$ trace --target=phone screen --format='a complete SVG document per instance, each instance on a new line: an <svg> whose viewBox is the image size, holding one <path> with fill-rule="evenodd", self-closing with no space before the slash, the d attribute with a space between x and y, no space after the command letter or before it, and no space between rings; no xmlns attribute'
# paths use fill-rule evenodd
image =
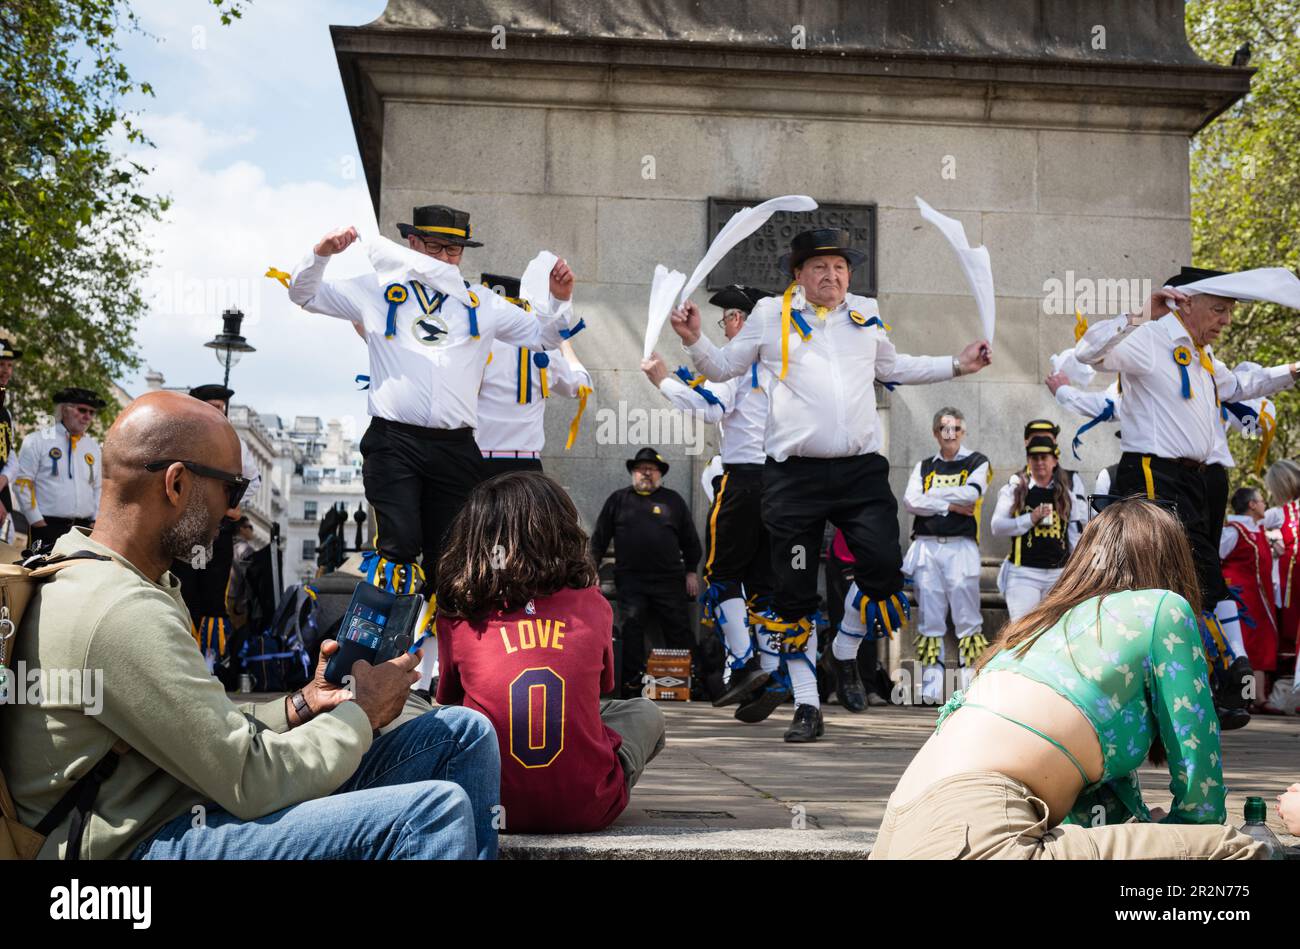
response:
<svg viewBox="0 0 1300 949"><path fill-rule="evenodd" d="M340 639L342 641L350 641L367 650L377 650L381 644L383 629L387 621L387 616L363 605L359 605L353 611L346 629Z"/></svg>

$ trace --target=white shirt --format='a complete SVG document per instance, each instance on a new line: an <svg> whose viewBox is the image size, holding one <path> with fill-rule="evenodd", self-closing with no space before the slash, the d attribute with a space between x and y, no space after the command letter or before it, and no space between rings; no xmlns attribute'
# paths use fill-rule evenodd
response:
<svg viewBox="0 0 1300 949"><path fill-rule="evenodd" d="M292 301L308 311L351 321L364 327L370 364L369 414L388 420L437 429L476 428L478 393L484 366L494 340L537 351L557 348L573 311L566 301L551 301L550 316L541 319L512 304L484 286L472 289L479 302L476 312L479 338L471 338L467 306L449 297L433 315L425 315L411 278L404 281L408 299L396 309L396 334L390 339L384 336L389 305L384 298L385 288L374 273L337 281L322 280L329 258L308 253L295 269L288 293ZM441 265L459 277L459 269L429 257L430 265Z"/></svg>
<svg viewBox="0 0 1300 949"><path fill-rule="evenodd" d="M720 349L704 335L686 349L700 372L713 382L746 374L756 359L772 377L765 440L766 454L779 462L793 456L836 458L879 452L882 447L873 384L876 380L908 384L929 383L953 378L952 356L914 356L898 353L881 326L859 326L848 317L851 310L868 320L879 315L876 300L849 293L841 304L818 318L812 306L805 306L804 316L812 331L806 342L792 327L788 339L789 367L784 381L777 378L781 370L781 296L759 300L739 334Z"/></svg>
<svg viewBox="0 0 1300 949"><path fill-rule="evenodd" d="M685 411L693 412L707 421L719 423L720 433L720 456L724 464L764 464L766 457L764 443L768 411L768 392L772 384L769 374L760 367L758 374L760 385L755 389L751 373L705 386L720 404L711 404L698 392L672 373L659 384L660 391L671 404Z"/></svg>
<svg viewBox="0 0 1300 949"><path fill-rule="evenodd" d="M529 350L526 380L521 365L521 348L496 339L491 346L491 358L484 371L478 398L475 440L480 450L541 452L545 443L544 419L548 398L542 397L540 368L535 361L536 352ZM590 374L579 362L570 362L558 349L545 351L548 395L577 398L580 387L594 388ZM524 384L531 399L520 403L520 391Z"/></svg>
<svg viewBox="0 0 1300 949"><path fill-rule="evenodd" d="M1106 391L1083 390L1067 384L1059 387L1055 397L1061 406L1090 420L1096 417L1104 408L1107 400L1112 401L1114 408L1111 423L1120 423L1124 396ZM1240 431L1240 424L1230 412L1229 417L1219 429L1213 449L1206 460L1207 464L1218 464L1228 468L1235 467L1235 461L1231 454L1226 437L1226 427L1234 427ZM1099 489L1096 493L1108 493Z"/></svg>
<svg viewBox="0 0 1300 949"><path fill-rule="evenodd" d="M1222 400L1245 401L1293 386L1289 366L1231 370L1205 346L1213 367L1212 375L1201 365L1190 336L1176 315L1171 314L1133 328L1125 315L1097 323L1088 330L1074 349L1080 362L1121 373L1124 419L1120 443L1124 451L1165 458L1184 458L1212 464L1223 429L1216 394ZM1181 374L1172 354L1177 346L1185 346L1192 356L1186 368L1192 390L1190 399L1182 396Z"/></svg>
<svg viewBox="0 0 1300 949"><path fill-rule="evenodd" d="M1018 478L1014 474L999 491L997 503L990 522L990 530L994 536L1016 537L1028 533L1033 527L1032 512L1026 511L1014 517L1012 511ZM1067 533L1069 549L1073 550L1077 544L1085 524L1090 518L1090 510L1084 485L1078 473L1073 473L1071 487L1071 510ZM1027 475L1031 487L1037 484L1031 476Z"/></svg>
<svg viewBox="0 0 1300 949"><path fill-rule="evenodd" d="M25 436L19 451L11 495L18 509L31 524L49 517L94 519L99 505L102 479L102 459L100 447L92 436L85 433L74 440L61 421Z"/></svg>
<svg viewBox="0 0 1300 949"><path fill-rule="evenodd" d="M904 497L904 506L908 512L921 517L946 514L950 504L969 505L979 500L987 492L990 468L987 460L971 472L964 485L940 486L932 484L929 490L925 489L921 474L922 462L917 463L910 474ZM973 454L969 448L961 447L951 461L959 460ZM946 461L939 452L932 459L937 462Z"/></svg>

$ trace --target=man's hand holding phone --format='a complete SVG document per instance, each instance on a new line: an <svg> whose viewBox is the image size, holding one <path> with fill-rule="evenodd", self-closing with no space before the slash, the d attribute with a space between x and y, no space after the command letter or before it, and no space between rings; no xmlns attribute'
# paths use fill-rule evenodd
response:
<svg viewBox="0 0 1300 949"><path fill-rule="evenodd" d="M302 689L303 695L314 715L322 714L349 700L356 700L368 717L374 729L382 728L398 716L403 707L410 687L419 677L418 668L423 652L407 653L376 666L361 659L354 663L346 685L338 686L326 680L325 671L329 661L340 648L337 640L326 640L322 644L314 679ZM292 705L287 703L291 728L303 724Z"/></svg>

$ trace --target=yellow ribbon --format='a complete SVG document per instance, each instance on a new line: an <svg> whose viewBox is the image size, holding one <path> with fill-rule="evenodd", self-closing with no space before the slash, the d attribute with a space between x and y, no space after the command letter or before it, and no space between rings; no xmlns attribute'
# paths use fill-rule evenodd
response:
<svg viewBox="0 0 1300 949"><path fill-rule="evenodd" d="M782 298L781 321L781 368L778 378L782 380L786 377L789 365L789 336L791 325L791 302L796 283L792 281L784 292Z"/></svg>
<svg viewBox="0 0 1300 949"><path fill-rule="evenodd" d="M1259 412L1259 424L1261 431L1261 444L1255 460L1254 471L1257 476L1262 474L1275 433L1276 425L1272 416L1264 412Z"/></svg>
<svg viewBox="0 0 1300 949"><path fill-rule="evenodd" d="M580 386L578 392L578 407L577 412L570 424L565 450L571 449L577 437L581 420L587 407L588 398L593 391L591 387Z"/></svg>
<svg viewBox="0 0 1300 949"><path fill-rule="evenodd" d="M1080 310L1076 309L1076 321L1074 329L1074 337L1076 344L1081 340L1088 330L1088 321L1083 315Z"/></svg>
<svg viewBox="0 0 1300 949"><path fill-rule="evenodd" d="M264 276L279 281L286 289L290 288L291 275L274 267L269 267Z"/></svg>

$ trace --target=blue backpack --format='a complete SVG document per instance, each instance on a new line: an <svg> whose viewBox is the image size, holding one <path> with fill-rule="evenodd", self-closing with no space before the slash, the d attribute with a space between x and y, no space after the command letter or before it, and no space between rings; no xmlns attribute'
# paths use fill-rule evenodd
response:
<svg viewBox="0 0 1300 949"><path fill-rule="evenodd" d="M239 663L243 672L251 677L253 692L289 692L305 686L312 678L308 644L318 637L316 626L316 592L309 584L294 586L285 591L273 615L268 630L250 635L245 639L239 650Z"/></svg>

